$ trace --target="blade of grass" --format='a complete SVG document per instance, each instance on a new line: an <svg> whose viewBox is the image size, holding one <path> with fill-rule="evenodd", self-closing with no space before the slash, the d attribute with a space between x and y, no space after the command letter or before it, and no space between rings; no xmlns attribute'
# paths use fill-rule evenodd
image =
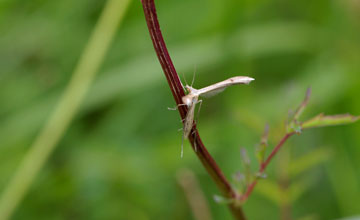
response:
<svg viewBox="0 0 360 220"><path fill-rule="evenodd" d="M51 115L46 124L33 143L18 169L5 189L0 201L0 219L6 219L10 218L14 211L25 195L34 179L69 126L85 96L99 68L103 61L116 32L118 25L122 19L129 4L130 0L108 0L101 14L98 22L81 57L70 81L54 111Z"/></svg>

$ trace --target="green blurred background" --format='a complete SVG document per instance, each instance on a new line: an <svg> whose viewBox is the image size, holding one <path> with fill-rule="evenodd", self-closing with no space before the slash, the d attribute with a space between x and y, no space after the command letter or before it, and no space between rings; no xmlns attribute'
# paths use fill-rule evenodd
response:
<svg viewBox="0 0 360 220"><path fill-rule="evenodd" d="M252 159L252 170L258 169L253 151L267 122L270 126L270 149L274 146L284 132L284 123L289 110L296 108L303 98L307 87L311 86L313 94L303 118L307 119L321 112L328 114L348 113L360 115L360 0L346 0L289 1L281 0L197 0L157 0L157 10L162 30L177 71L190 79L196 70L195 88L199 88L236 75L248 75L257 79L251 85L235 87L203 102L198 126L203 142L230 180L233 173L243 170L238 149L245 146ZM175 104L150 40L140 1L132 1L101 67L78 113L14 214L12 219L192 219L192 212L175 176L181 168L188 168L194 172L208 202L213 219L232 219L227 206L215 203L212 196L220 193L186 142L183 159L180 158L181 132L176 131L182 127L178 112L166 110ZM32 143L54 109L70 78L106 2L93 0L61 1L38 0L34 1L0 0L0 193L4 190ZM268 169L268 178L260 183L244 207L248 219L279 219L290 211L292 217L282 219L337 219L360 214L360 122L351 125L310 130L292 138Z"/></svg>

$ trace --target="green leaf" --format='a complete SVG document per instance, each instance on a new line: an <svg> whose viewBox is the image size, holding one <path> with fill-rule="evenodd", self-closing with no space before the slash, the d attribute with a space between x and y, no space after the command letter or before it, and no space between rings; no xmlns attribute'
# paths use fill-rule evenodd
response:
<svg viewBox="0 0 360 220"><path fill-rule="evenodd" d="M322 113L315 117L306 121L302 123L302 128L304 129L317 127L334 126L339 125L348 124L356 122L360 118L359 116L355 116L348 114L333 115L327 116Z"/></svg>
<svg viewBox="0 0 360 220"><path fill-rule="evenodd" d="M331 154L330 150L329 150L325 148L318 148L301 157L297 158L290 163L289 172L292 177L295 177L314 167L319 164L320 164L326 161L330 158Z"/></svg>
<svg viewBox="0 0 360 220"><path fill-rule="evenodd" d="M293 115L289 121L287 127L287 132L290 133L294 132L297 133L301 133L302 130L308 128L319 127L332 126L352 123L356 121L360 118L359 116L355 116L348 114L344 114L327 116L322 113L313 118L308 120L304 122L300 122L299 119L306 107L308 103L310 97L311 91L310 87L306 93L305 99L304 100Z"/></svg>
<svg viewBox="0 0 360 220"><path fill-rule="evenodd" d="M299 180L296 182L291 184L288 188L282 189L280 185L276 182L271 180L263 180L260 185L259 183L256 188L256 192L262 195L277 205L280 206L285 203L289 203L288 202L292 203L299 199L300 196L303 195L306 190L308 190L310 185L309 181L303 180Z"/></svg>
<svg viewBox="0 0 360 220"><path fill-rule="evenodd" d="M282 193L277 183L271 180L265 180L261 181L261 184L258 184L255 189L256 192L262 195L271 201L275 204L280 205L281 203Z"/></svg>
<svg viewBox="0 0 360 220"><path fill-rule="evenodd" d="M293 203L299 199L306 191L310 189L310 182L303 179L302 180L298 180L290 185L288 189L285 193L288 193L290 201L290 203Z"/></svg>

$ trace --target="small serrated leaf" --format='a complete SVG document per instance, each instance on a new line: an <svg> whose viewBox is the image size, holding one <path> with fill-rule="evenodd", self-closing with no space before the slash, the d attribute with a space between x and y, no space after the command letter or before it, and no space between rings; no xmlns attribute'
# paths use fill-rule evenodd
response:
<svg viewBox="0 0 360 220"><path fill-rule="evenodd" d="M306 121L302 123L302 128L304 129L318 127L332 126L348 124L353 123L360 119L360 117L358 116L354 116L349 114L331 115L327 116L322 113L313 118Z"/></svg>

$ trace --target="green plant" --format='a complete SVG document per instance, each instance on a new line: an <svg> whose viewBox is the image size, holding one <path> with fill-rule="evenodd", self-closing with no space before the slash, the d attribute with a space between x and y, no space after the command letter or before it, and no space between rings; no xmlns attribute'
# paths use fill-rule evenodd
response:
<svg viewBox="0 0 360 220"><path fill-rule="evenodd" d="M259 163L259 170L255 173L251 173L250 168L250 160L248 159L246 151L242 150L241 155L245 166L246 174L240 175L239 182L244 182L242 190L235 189L231 185L207 150L200 138L199 134L196 127L196 123L194 122L189 140L196 154L221 191L224 197L215 196L215 201L227 203L235 219L246 219L245 215L242 208L242 204L248 199L258 182L259 178L264 177L265 170L274 157L290 137L296 134L300 134L303 130L311 128L329 126L352 123L360 118L349 114L324 116L326 115L321 114L303 122L298 120L306 107L310 97L311 90L309 88L304 100L294 114L291 115L287 123L285 134L267 157L265 157L265 151L267 147L267 141L268 133L267 128L257 151L257 156ZM154 0L142 0L145 17L153 44L156 52L172 93L176 102L182 121L184 121L188 110L183 104L181 100L184 95L183 86L181 82L171 59L161 32L157 16Z"/></svg>

